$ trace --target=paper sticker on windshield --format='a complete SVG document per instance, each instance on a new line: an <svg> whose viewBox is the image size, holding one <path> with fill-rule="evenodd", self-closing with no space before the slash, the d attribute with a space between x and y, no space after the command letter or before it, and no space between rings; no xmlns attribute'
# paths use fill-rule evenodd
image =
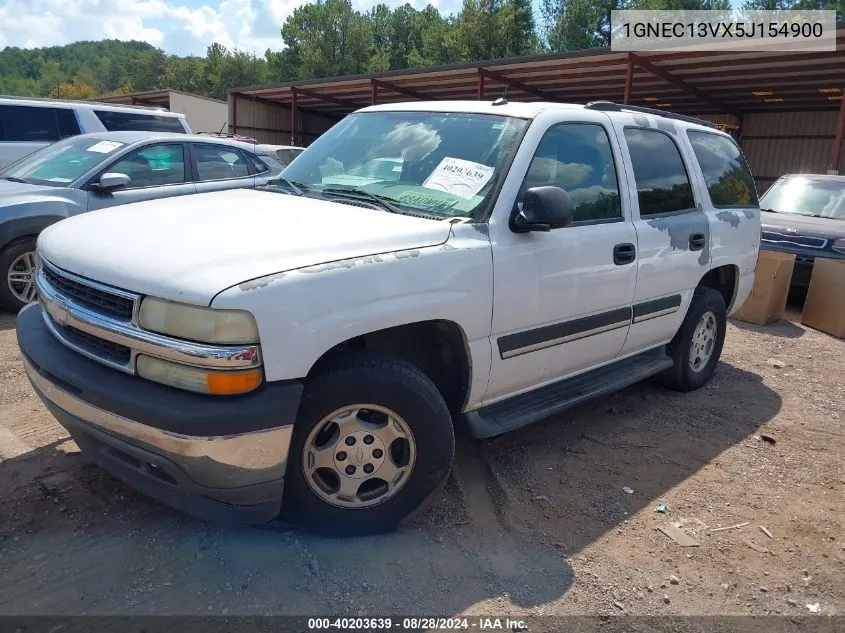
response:
<svg viewBox="0 0 845 633"><path fill-rule="evenodd" d="M422 186L431 189L442 191L466 199L472 198L489 182L493 175L494 168L486 165L446 156L424 182Z"/></svg>
<svg viewBox="0 0 845 633"><path fill-rule="evenodd" d="M86 149L86 151L93 152L102 153L106 154L111 152L117 149L123 145L123 143L116 142L112 141L101 141Z"/></svg>

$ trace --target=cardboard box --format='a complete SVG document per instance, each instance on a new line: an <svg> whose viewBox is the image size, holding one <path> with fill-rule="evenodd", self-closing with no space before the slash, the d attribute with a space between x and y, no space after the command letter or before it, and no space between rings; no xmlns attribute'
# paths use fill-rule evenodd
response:
<svg viewBox="0 0 845 633"><path fill-rule="evenodd" d="M783 319L795 260L795 255L771 251L761 250L758 255L754 284L751 293L739 310L732 314L732 318L760 325L765 325Z"/></svg>
<svg viewBox="0 0 845 633"><path fill-rule="evenodd" d="M845 260L838 260L816 257L801 320L805 325L832 335L838 338L845 338Z"/></svg>

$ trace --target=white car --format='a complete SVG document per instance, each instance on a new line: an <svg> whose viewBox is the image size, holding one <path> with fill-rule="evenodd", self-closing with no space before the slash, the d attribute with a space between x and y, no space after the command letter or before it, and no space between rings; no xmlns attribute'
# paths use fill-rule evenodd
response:
<svg viewBox="0 0 845 633"><path fill-rule="evenodd" d="M170 112L165 109L139 106L124 106L82 101L9 97L0 97L0 169L29 154L56 141L80 134L111 131L137 131L183 133L190 134L191 130L184 115Z"/></svg>
<svg viewBox="0 0 845 633"><path fill-rule="evenodd" d="M286 145L259 144L256 150L265 153L271 153L277 157L277 159L284 168L288 165L306 149L302 147Z"/></svg>
<svg viewBox="0 0 845 633"><path fill-rule="evenodd" d="M270 187L140 203L70 218L45 229L37 242L39 303L20 311L16 336L34 389L85 452L138 490L196 515L258 521L280 516L304 528L324 533L361 534L390 530L435 494L451 470L456 430L485 439L550 416L588 398L658 375L667 386L685 392L708 382L720 358L728 314L742 305L752 288L760 239L760 218L753 181L735 141L703 121L601 101L585 106L500 102L436 102L373 106L353 113L318 139ZM399 177L356 185L335 183L380 158L402 159Z"/></svg>

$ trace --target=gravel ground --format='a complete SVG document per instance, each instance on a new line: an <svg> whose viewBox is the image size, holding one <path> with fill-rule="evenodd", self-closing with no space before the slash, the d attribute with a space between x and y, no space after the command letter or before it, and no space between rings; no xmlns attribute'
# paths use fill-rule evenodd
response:
<svg viewBox="0 0 845 633"><path fill-rule="evenodd" d="M0 614L217 614L376 615L383 614L528 616L568 614L707 615L809 615L808 605L819 605L820 614L845 614L845 432L845 343L787 320L766 328L731 322L722 361L711 384L695 393L677 394L647 382L493 441L459 443L456 466L443 495L411 524L388 536L347 540L323 540L269 526L229 528L198 522L140 496L85 460L31 391L18 356L12 315L0 315L0 594ZM673 523L698 542L698 547L682 547L656 529ZM656 512L657 504L667 504L668 514Z"/></svg>

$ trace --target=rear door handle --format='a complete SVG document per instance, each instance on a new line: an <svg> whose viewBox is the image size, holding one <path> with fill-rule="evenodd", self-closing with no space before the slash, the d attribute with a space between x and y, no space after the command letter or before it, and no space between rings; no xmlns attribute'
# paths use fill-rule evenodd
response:
<svg viewBox="0 0 845 633"><path fill-rule="evenodd" d="M634 262L636 258L636 249L633 243L623 243L614 246L613 255L614 264L619 265L625 265Z"/></svg>
<svg viewBox="0 0 845 633"><path fill-rule="evenodd" d="M690 250L695 251L703 250L705 246L706 242L706 236L702 233L695 233L690 235L689 244Z"/></svg>

